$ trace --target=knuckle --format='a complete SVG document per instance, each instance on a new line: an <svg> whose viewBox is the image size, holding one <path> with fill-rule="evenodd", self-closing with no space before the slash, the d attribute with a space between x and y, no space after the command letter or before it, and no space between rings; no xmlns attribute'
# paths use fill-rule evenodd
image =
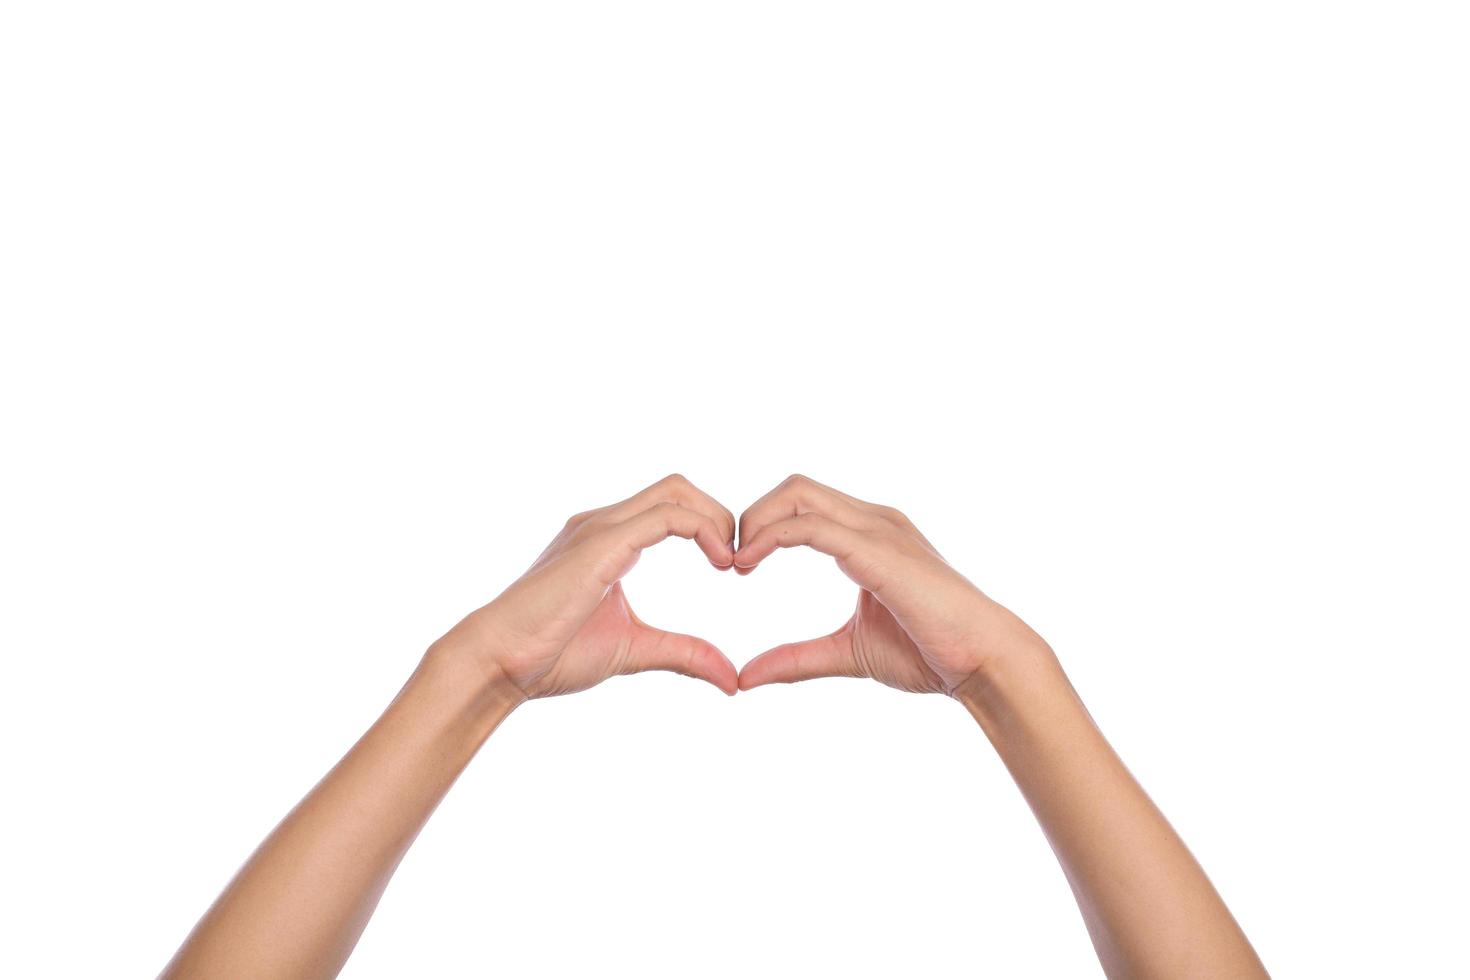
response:
<svg viewBox="0 0 1470 980"><path fill-rule="evenodd" d="M668 475L661 480L660 484L667 488L686 488L692 486L690 482L685 476L680 473L675 472Z"/></svg>
<svg viewBox="0 0 1470 980"><path fill-rule="evenodd" d="M798 473L793 473L786 478L783 482L783 486L798 489L808 487L812 484L810 478Z"/></svg>

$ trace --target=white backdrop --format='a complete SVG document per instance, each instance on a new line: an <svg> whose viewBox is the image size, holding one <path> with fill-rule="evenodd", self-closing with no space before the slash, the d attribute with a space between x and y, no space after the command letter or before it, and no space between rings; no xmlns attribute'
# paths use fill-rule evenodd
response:
<svg viewBox="0 0 1470 980"><path fill-rule="evenodd" d="M1466 585L1467 252L1467 24L1457 3L1019 4L898 3L115 4L52 2L0 8L0 369L4 824L2 974L29 977L151 976L255 844L378 714L432 639L516 577L571 512L615 500L676 469L738 511L793 470L907 511L953 563L1051 640L1103 729L1188 840L1277 976L1464 976ZM489 742L406 858L344 977L1054 977L1098 973L1062 873L985 739L957 704L840 679L725 697L674 675L645 675L518 710ZM690 544L672 540L649 553L628 580L631 603L650 623L705 635L741 663L769 645L834 629L854 595L828 559L786 551L746 579L714 573Z"/></svg>

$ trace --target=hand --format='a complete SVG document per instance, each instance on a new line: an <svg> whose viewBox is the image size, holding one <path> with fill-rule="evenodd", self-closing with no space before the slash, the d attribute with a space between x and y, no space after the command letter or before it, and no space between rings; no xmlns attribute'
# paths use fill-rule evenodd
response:
<svg viewBox="0 0 1470 980"><path fill-rule="evenodd" d="M709 642L691 636L669 633L646 625L631 611L620 583L645 548L673 535L694 540L716 568L732 567L734 515L682 477L674 474L620 503L573 516L528 571L495 600L473 613L433 645L440 650L469 655L510 684L525 699L583 691L611 676L649 670L667 670L706 680L731 695L737 691L737 672L729 660Z"/></svg>
<svg viewBox="0 0 1470 980"><path fill-rule="evenodd" d="M986 596L948 564L906 516L893 508L867 503L799 475L791 477L747 509L740 519L740 546L733 559L738 572L747 575L776 549L805 545L836 558L839 568L861 588L855 613L845 625L825 637L775 647L748 662L739 674L740 689L831 676L868 677L904 691L955 694L965 685L978 682L994 659L1024 651L1051 653L1045 642L1018 618Z"/></svg>

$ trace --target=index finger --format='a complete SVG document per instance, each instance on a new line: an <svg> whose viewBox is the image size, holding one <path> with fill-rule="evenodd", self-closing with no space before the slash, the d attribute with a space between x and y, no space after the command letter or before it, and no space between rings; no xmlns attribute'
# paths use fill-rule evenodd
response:
<svg viewBox="0 0 1470 980"><path fill-rule="evenodd" d="M608 585L622 578L633 566L644 549L672 536L694 540L712 564L724 569L733 563L733 551L713 519L697 511L666 502L654 505L631 518L601 531L583 546L591 549L602 579Z"/></svg>
<svg viewBox="0 0 1470 980"><path fill-rule="evenodd" d="M725 541L733 545L736 526L734 515L720 503L681 474L674 473L658 481L629 498L604 509L605 516L612 521L626 520L660 503L672 503L700 513L708 517L718 526Z"/></svg>
<svg viewBox="0 0 1470 980"><path fill-rule="evenodd" d="M763 529L778 521L798 517L808 513L814 513L853 529L866 529L874 524L874 516L864 510L865 505L858 500L800 474L794 474L786 479L744 511L740 518L740 543L743 548L756 538Z"/></svg>

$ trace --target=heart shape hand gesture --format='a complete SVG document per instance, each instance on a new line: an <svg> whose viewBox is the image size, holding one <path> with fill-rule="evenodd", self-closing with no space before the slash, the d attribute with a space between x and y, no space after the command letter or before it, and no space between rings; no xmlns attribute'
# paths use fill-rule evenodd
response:
<svg viewBox="0 0 1470 980"><path fill-rule="evenodd" d="M331 977L341 967L407 846L484 739L521 701L584 690L613 675L664 669L704 679L730 694L762 685L828 676L869 677L904 691L946 693L962 702L985 731L1031 805L1071 882L1108 975L1265 977L1260 961L1199 866L1103 738L1043 639L954 570L905 515L794 475L749 507L739 519L682 477L671 476L619 503L574 516L520 580L439 639L382 717L262 846L190 936L163 975L172 978L231 976ZM845 624L827 636L776 646L739 670L709 641L653 628L635 616L619 584L646 548L672 535L694 540L715 567L749 575L778 549L803 546L828 554L860 589L855 611Z"/></svg>
<svg viewBox="0 0 1470 980"><path fill-rule="evenodd" d="M706 680L730 694L762 685L832 676L869 677L903 691L954 694L977 679L988 662L1010 650L1046 646L1021 620L988 598L948 564L908 518L895 509L863 501L799 475L788 478L746 510L737 523L730 511L682 477L674 474L619 503L573 516L529 570L497 599L467 617L435 645L469 654L520 700L585 690L610 676L663 669ZM805 546L835 557L839 568L860 588L855 612L845 624L826 636L778 646L752 659L740 672L711 642L695 637L662 631L642 622L630 607L620 583L644 549L672 535L694 540L715 567L749 574L778 549Z"/></svg>

